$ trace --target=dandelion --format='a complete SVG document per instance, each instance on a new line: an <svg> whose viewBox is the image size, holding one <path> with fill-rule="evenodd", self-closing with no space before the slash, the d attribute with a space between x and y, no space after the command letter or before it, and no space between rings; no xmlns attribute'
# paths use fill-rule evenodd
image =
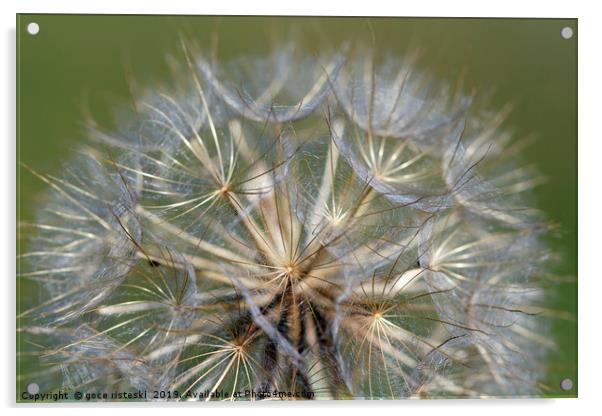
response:
<svg viewBox="0 0 602 416"><path fill-rule="evenodd" d="M184 49L183 65L174 87L150 89L136 99L136 109L118 129L108 131L90 122L91 145L57 178L31 171L48 185L53 195L32 227L31 249L23 255L30 267L20 278L36 280L44 291L40 304L20 314L20 333L41 365L36 374L49 390L60 374L63 387L81 390L154 389L169 392L169 400L222 400L290 398L370 399L457 396L535 395L541 378L543 351L554 346L541 333L546 324L539 315L548 253L539 239L547 228L520 195L539 183L531 169L515 166L516 147L502 127L503 114L474 111L475 99L419 73L413 58L378 61L358 47L308 57L288 44L265 58L242 58L225 64Z"/></svg>

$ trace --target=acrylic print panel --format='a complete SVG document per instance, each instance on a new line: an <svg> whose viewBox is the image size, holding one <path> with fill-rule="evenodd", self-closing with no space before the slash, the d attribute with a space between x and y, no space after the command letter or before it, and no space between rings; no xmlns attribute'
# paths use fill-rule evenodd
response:
<svg viewBox="0 0 602 416"><path fill-rule="evenodd" d="M17 400L21 402L76 401L165 401L544 397L576 397L576 351L576 19L503 19L18 15L18 185Z"/></svg>

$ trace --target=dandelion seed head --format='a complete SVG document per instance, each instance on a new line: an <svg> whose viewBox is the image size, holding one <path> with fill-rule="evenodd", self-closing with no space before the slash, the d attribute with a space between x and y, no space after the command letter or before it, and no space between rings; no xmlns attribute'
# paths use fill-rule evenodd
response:
<svg viewBox="0 0 602 416"><path fill-rule="evenodd" d="M553 346L540 332L544 326L536 311L546 293L542 282L548 253L540 238L547 228L520 196L538 183L532 169L519 167L511 134L502 128L504 112L474 111L475 97L437 81L418 68L416 57L376 59L360 47L308 55L289 44L264 57L243 58L226 63L184 47L184 62L175 65L174 84L150 89L136 98L137 112L123 114L119 127L110 131L91 122L89 133L96 146L85 149L89 157L77 159L65 169L66 179L39 175L56 195L42 210L29 254L32 269L21 278L45 278L48 292L40 305L23 314L53 317L24 328L23 333L35 338L57 330L57 335L39 347L35 354L54 358L42 362L49 375L59 367L70 386L112 385L179 390L182 400L206 400L199 392L291 390L315 392L317 398L391 398L523 394L537 390L543 351Z"/></svg>

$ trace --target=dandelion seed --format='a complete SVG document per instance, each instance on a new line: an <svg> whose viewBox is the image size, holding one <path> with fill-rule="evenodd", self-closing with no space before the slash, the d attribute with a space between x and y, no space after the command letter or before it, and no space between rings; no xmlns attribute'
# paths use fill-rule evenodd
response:
<svg viewBox="0 0 602 416"><path fill-rule="evenodd" d="M345 61L344 53L336 53L326 57L312 58L308 56L300 56L295 51L295 45L290 44L275 52L266 59L240 59L230 64L230 77L220 74L227 71L222 68L216 68L204 59L200 59L197 64L206 81L213 88L215 95L225 102L231 109L240 115L259 122L287 123L311 116L327 97L330 91L330 87L340 71Z"/></svg>
<svg viewBox="0 0 602 416"><path fill-rule="evenodd" d="M136 198L123 179L111 166L103 165L95 156L80 156L77 165L78 172L68 167L63 178L44 176L32 170L33 174L48 185L52 192L51 198L40 213L40 222L23 226L37 231L32 250L24 255L35 268L20 275L38 281L48 290L49 297L36 307L22 314L58 322L74 319L99 303L116 288L136 261L136 248L133 241L139 239L142 231L134 213Z"/></svg>

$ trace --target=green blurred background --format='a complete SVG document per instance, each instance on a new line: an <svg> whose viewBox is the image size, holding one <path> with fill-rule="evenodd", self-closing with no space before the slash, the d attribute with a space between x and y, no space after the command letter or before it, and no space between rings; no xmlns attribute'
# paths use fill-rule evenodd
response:
<svg viewBox="0 0 602 416"><path fill-rule="evenodd" d="M165 57L179 50L179 35L183 33L206 46L217 39L220 57L227 58L241 54L268 51L275 40L285 40L292 35L310 49L316 45L333 46L345 40L374 42L375 47L399 55L418 48L422 52L420 66L453 83L463 72L467 88L492 92L491 109L511 104L514 108L507 122L518 138L533 134L538 139L525 153L525 158L536 165L549 181L535 190L536 205L544 210L550 220L558 224L560 236L550 242L561 257L553 272L565 278L566 283L558 283L559 296L551 300L552 307L569 313L575 318L558 320L551 335L558 340L558 349L549 356L546 396L575 396L577 391L577 290L576 286L577 260L577 19L347 18L147 16L57 15L17 15L17 46L18 160L44 173L57 173L74 148L84 140L83 111L87 106L99 122L111 125L111 113L130 100L128 81L132 79L142 86L167 79L169 72ZM33 221L45 185L25 169L19 167L17 208L20 221ZM35 303L36 296L30 284L19 281L17 309ZM560 380L571 377L575 387L566 393L559 388ZM33 37L25 31L29 22L38 22L41 31ZM559 33L565 25L572 27L575 35L567 41Z"/></svg>

